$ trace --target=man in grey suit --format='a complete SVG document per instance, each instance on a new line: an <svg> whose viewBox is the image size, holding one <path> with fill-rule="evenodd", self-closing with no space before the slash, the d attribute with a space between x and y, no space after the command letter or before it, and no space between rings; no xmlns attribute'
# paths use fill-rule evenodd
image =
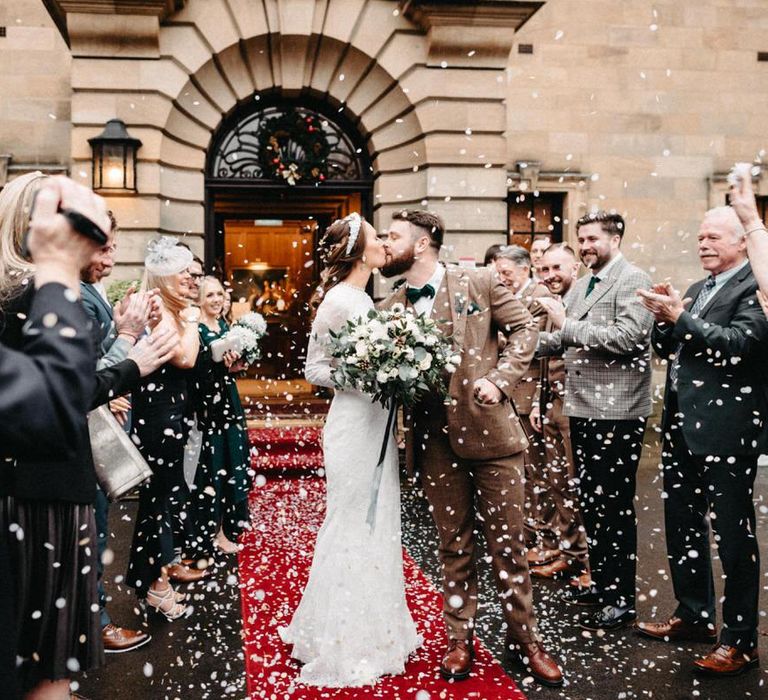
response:
<svg viewBox="0 0 768 700"><path fill-rule="evenodd" d="M650 333L654 317L637 301L637 288L650 288L650 277L623 257L619 249L626 226L621 215L600 211L581 217L576 226L581 260L590 272L574 283L567 310L558 300L540 299L556 331L540 334L539 352L543 355L564 353L566 375L564 413L570 420L571 435L580 487L580 505L589 544L589 561L594 585L588 588L569 590L562 595L568 602L599 608L582 619L581 627L591 630L612 630L635 621L636 521L634 503L636 477L646 420L651 411Z"/></svg>

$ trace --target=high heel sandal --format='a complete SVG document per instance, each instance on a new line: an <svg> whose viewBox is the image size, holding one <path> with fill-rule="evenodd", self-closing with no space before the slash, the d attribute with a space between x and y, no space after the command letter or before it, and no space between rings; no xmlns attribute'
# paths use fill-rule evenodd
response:
<svg viewBox="0 0 768 700"><path fill-rule="evenodd" d="M145 603L147 609L163 616L169 621L173 621L178 619L186 614L188 610L187 606L182 604L178 599L177 594L172 586L168 585L168 587L163 593L159 593L151 589L147 592Z"/></svg>

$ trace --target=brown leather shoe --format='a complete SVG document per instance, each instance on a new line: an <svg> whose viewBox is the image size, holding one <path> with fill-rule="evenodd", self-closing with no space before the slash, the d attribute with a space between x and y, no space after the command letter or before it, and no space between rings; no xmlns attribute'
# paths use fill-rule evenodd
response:
<svg viewBox="0 0 768 700"><path fill-rule="evenodd" d="M537 642L519 643L507 637L505 648L509 655L518 659L524 667L537 682L548 687L561 687L564 681L563 675L557 660L553 657Z"/></svg>
<svg viewBox="0 0 768 700"><path fill-rule="evenodd" d="M474 645L471 639L467 640L451 639L441 662L440 669L441 676L446 680L451 680L458 681L467 679L471 672L474 655Z"/></svg>
<svg viewBox="0 0 768 700"><path fill-rule="evenodd" d="M568 575L577 575L580 570L574 568L571 564L560 558L541 565L529 565L530 577L546 579L552 579Z"/></svg>
<svg viewBox="0 0 768 700"><path fill-rule="evenodd" d="M534 547L529 549L526 556L529 565L539 566L550 562L560 557L560 550L549 550L541 549L537 547Z"/></svg>
<svg viewBox="0 0 768 700"><path fill-rule="evenodd" d="M208 576L210 572L205 568L199 568L182 563L178 563L167 566L167 571L168 577L172 580L181 583L189 583L198 581Z"/></svg>
<svg viewBox="0 0 768 700"><path fill-rule="evenodd" d="M116 626L111 622L101 629L104 649L105 653L122 653L134 650L142 646L151 640L151 636L143 631L132 630Z"/></svg>
<svg viewBox="0 0 768 700"><path fill-rule="evenodd" d="M672 616L667 622L636 622L636 631L644 636L665 641L685 641L715 643L717 639L717 630L709 628L705 624L695 625L688 623L676 616Z"/></svg>
<svg viewBox="0 0 768 700"><path fill-rule="evenodd" d="M750 651L743 651L736 648L719 643L709 654L702 658L694 661L694 670L699 673L717 677L727 677L739 675L752 668L760 666L757 648Z"/></svg>

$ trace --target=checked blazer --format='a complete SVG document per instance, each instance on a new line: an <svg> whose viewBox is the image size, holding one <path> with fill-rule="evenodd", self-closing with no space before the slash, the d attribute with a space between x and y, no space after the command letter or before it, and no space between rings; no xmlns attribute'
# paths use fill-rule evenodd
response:
<svg viewBox="0 0 768 700"><path fill-rule="evenodd" d="M608 420L619 420L646 417L651 413L650 388L651 384L650 337L654 317L641 304L636 294L638 288L650 288L651 280L647 273L630 263L622 256L611 267L587 297L590 273L574 282L563 327L558 331L541 333L538 350L540 355L555 355L563 352L566 376L564 416Z"/></svg>

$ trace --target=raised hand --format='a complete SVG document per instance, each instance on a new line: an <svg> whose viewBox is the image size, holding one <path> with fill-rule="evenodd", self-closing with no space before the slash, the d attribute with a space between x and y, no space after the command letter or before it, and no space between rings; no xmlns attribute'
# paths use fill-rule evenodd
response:
<svg viewBox="0 0 768 700"><path fill-rule="evenodd" d="M554 327L558 329L562 328L566 317L566 309L562 302L558 299L543 297L536 300L540 307L544 309L548 315Z"/></svg>
<svg viewBox="0 0 768 700"><path fill-rule="evenodd" d="M149 322L151 310L151 297L146 293L140 292L136 293L132 288L114 309L114 321L118 335L131 337L134 342L143 335Z"/></svg>
<svg viewBox="0 0 768 700"><path fill-rule="evenodd" d="M180 342L180 337L177 331L170 325L164 325L159 327L149 335L142 338L129 352L127 358L132 360L137 364L141 376L144 377L150 374L167 362L172 358Z"/></svg>

